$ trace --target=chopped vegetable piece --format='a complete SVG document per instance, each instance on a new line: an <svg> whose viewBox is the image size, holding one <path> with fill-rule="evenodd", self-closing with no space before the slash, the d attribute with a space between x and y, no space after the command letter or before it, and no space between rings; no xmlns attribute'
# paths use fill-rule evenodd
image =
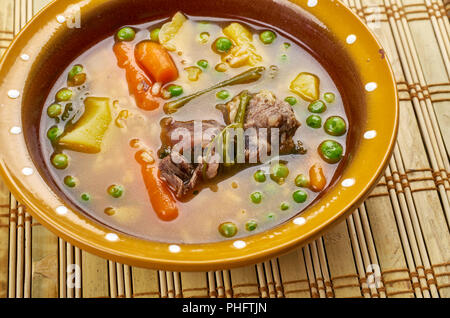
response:
<svg viewBox="0 0 450 318"><path fill-rule="evenodd" d="M306 188L309 187L309 179L303 174L299 174L295 179L295 185L298 187L302 187Z"/></svg>
<svg viewBox="0 0 450 318"><path fill-rule="evenodd" d="M79 73L81 74L77 74L70 80L68 80L68 86L72 87L79 86L85 83L86 79L86 73Z"/></svg>
<svg viewBox="0 0 450 318"><path fill-rule="evenodd" d="M258 225L257 221L253 220L248 220L250 221L246 222L246 230L250 232L255 230L256 229Z"/></svg>
<svg viewBox="0 0 450 318"><path fill-rule="evenodd" d="M107 207L106 209L105 207L104 213L109 216L111 216L115 214L116 212L116 210L115 209L111 207Z"/></svg>
<svg viewBox="0 0 450 318"><path fill-rule="evenodd" d="M231 78L222 82L217 83L211 87L181 98L174 101L169 102L164 105L164 110L166 114L170 114L176 112L180 108L193 99L204 94L216 89L228 86L250 83L256 81L261 78L262 74L265 69L264 67L256 67L250 69Z"/></svg>
<svg viewBox="0 0 450 318"><path fill-rule="evenodd" d="M276 35L273 31L267 30L260 33L259 37L262 43L266 44L270 44L276 39Z"/></svg>
<svg viewBox="0 0 450 318"><path fill-rule="evenodd" d="M215 51L219 52L220 53L224 53L228 52L231 48L233 44L232 44L231 40L225 37L220 37L213 43Z"/></svg>
<svg viewBox="0 0 450 318"><path fill-rule="evenodd" d="M315 113L321 113L325 112L327 108L324 102L320 100L316 100L309 104L308 109L310 112Z"/></svg>
<svg viewBox="0 0 450 318"><path fill-rule="evenodd" d="M206 69L207 68L209 64L207 60L199 60L197 63L198 66L204 69Z"/></svg>
<svg viewBox="0 0 450 318"><path fill-rule="evenodd" d="M283 47L286 51L291 45L291 44L287 42L285 42L283 43Z"/></svg>
<svg viewBox="0 0 450 318"><path fill-rule="evenodd" d="M323 160L324 160L328 163L332 164L336 163L341 160L341 159L343 155L343 148L340 143L337 142L333 140L325 140L318 146L319 153Z"/></svg>
<svg viewBox="0 0 450 318"><path fill-rule="evenodd" d="M168 221L174 220L178 215L178 208L173 194L168 187L166 183L161 180L159 176L159 171L156 167L149 164L144 160L142 160L142 150L137 152L135 156L136 160L141 166L141 171L148 194L151 203L154 211L161 220Z"/></svg>
<svg viewBox="0 0 450 318"><path fill-rule="evenodd" d="M310 185L310 189L315 192L319 192L323 190L326 184L326 180L321 166L319 164L315 164L310 168L309 173Z"/></svg>
<svg viewBox="0 0 450 318"><path fill-rule="evenodd" d="M202 72L202 71L199 67L195 66L193 66L185 68L186 73L187 71L187 76L190 81L197 81L199 77Z"/></svg>
<svg viewBox="0 0 450 318"><path fill-rule="evenodd" d="M347 129L346 130L346 125L345 121L342 117L338 116L333 116L328 118L325 122L324 127L325 132L333 136L341 136L345 134Z"/></svg>
<svg viewBox="0 0 450 318"><path fill-rule="evenodd" d="M155 42L159 42L159 34L161 29L160 28L156 28L154 29L150 32L150 36L151 40Z"/></svg>
<svg viewBox="0 0 450 318"><path fill-rule="evenodd" d="M289 96L285 98L285 101L291 105L292 106L293 106L297 103L297 99L296 98L292 96Z"/></svg>
<svg viewBox="0 0 450 318"><path fill-rule="evenodd" d="M69 71L67 80L69 81L73 80L73 78L77 75L82 73L83 71L83 66L79 64L77 64L72 67L73 68Z"/></svg>
<svg viewBox="0 0 450 318"><path fill-rule="evenodd" d="M228 65L225 63L219 63L215 66L215 70L218 72L226 72L228 68Z"/></svg>
<svg viewBox="0 0 450 318"><path fill-rule="evenodd" d="M222 90L216 93L216 95L217 98L224 100L228 98L229 98L230 94L227 90Z"/></svg>
<svg viewBox="0 0 450 318"><path fill-rule="evenodd" d="M310 102L319 99L319 86L320 82L319 78L315 75L307 72L302 72L291 82L290 86L290 90L299 95L303 99Z"/></svg>
<svg viewBox="0 0 450 318"><path fill-rule="evenodd" d="M111 185L107 190L108 194L114 198L120 198L123 194L124 190L123 186L119 185Z"/></svg>
<svg viewBox="0 0 450 318"><path fill-rule="evenodd" d="M129 27L123 27L118 31L116 35L118 40L121 41L130 41L134 40L135 36L135 31L133 28Z"/></svg>
<svg viewBox="0 0 450 318"><path fill-rule="evenodd" d="M181 12L177 12L173 17L171 21L164 24L161 28L159 32L159 41L167 50L175 52L176 48L173 42L174 37L187 19Z"/></svg>
<svg viewBox="0 0 450 318"><path fill-rule="evenodd" d="M261 170L257 170L254 174L254 179L256 182L260 182L261 183L266 181L266 179L265 172Z"/></svg>
<svg viewBox="0 0 450 318"><path fill-rule="evenodd" d="M171 57L167 51L163 46L158 43L150 41L144 41L137 44L135 56L137 61L143 68L146 72L154 81L159 82L164 84L176 80L178 77L178 71Z"/></svg>
<svg viewBox="0 0 450 318"><path fill-rule="evenodd" d="M224 62L225 62L234 68L243 66L245 65L254 66L262 61L262 57L258 54L257 54L255 46L252 43L253 37L251 32L245 27L241 24L236 22L234 22L229 25L223 29L223 33L236 44L230 49L229 53L222 58Z"/></svg>
<svg viewBox="0 0 450 318"><path fill-rule="evenodd" d="M280 206L280 208L283 212L284 211L289 209L289 204L286 202L282 202Z"/></svg>
<svg viewBox="0 0 450 318"><path fill-rule="evenodd" d="M64 178L64 183L67 187L72 188L76 186L78 182L76 178L72 176L69 175Z"/></svg>
<svg viewBox="0 0 450 318"><path fill-rule="evenodd" d="M271 171L270 178L274 181L280 184L282 184L285 180L289 174L289 170L287 166L283 163L277 163L271 166Z"/></svg>
<svg viewBox="0 0 450 318"><path fill-rule="evenodd" d="M320 116L316 115L312 115L308 117L307 116L306 123L307 125L312 128L320 128L322 124L322 120Z"/></svg>
<svg viewBox="0 0 450 318"><path fill-rule="evenodd" d="M90 201L91 197L88 193L83 193L82 195L81 193L81 198L82 200L88 202L86 201Z"/></svg>
<svg viewBox="0 0 450 318"><path fill-rule="evenodd" d="M72 98L73 93L70 89L66 88L61 88L56 94L55 98L57 102L61 102L68 101Z"/></svg>
<svg viewBox="0 0 450 318"><path fill-rule="evenodd" d="M168 89L168 90L170 93L171 97L173 97L180 96L183 92L183 88L181 86L177 85L170 85Z"/></svg>
<svg viewBox="0 0 450 318"><path fill-rule="evenodd" d="M63 110L61 105L57 103L55 103L51 105L47 108L47 115L51 118L55 118L59 116L62 112Z"/></svg>
<svg viewBox="0 0 450 318"><path fill-rule="evenodd" d="M331 92L328 92L324 94L324 100L328 103L333 103L335 100L335 94Z"/></svg>
<svg viewBox="0 0 450 318"><path fill-rule="evenodd" d="M134 48L130 43L124 42L118 42L112 47L118 61L118 66L126 70L126 77L130 94L134 95L135 100L138 107L145 110L152 110L158 108L159 104L155 97L151 93L152 82L145 74L135 62L135 57Z"/></svg>
<svg viewBox="0 0 450 318"><path fill-rule="evenodd" d="M256 204L259 204L260 203L262 199L262 195L261 192L257 191L255 192L253 192L250 196L251 201Z"/></svg>
<svg viewBox="0 0 450 318"><path fill-rule="evenodd" d="M238 230L237 231L237 227L234 223L230 222L225 222L219 225L219 233L223 236L229 238L235 236Z"/></svg>
<svg viewBox="0 0 450 318"><path fill-rule="evenodd" d="M272 212L268 214L267 217L269 220L272 220L276 218L276 214Z"/></svg>
<svg viewBox="0 0 450 318"><path fill-rule="evenodd" d="M83 114L79 120L77 121L72 129L64 133L62 137L59 139L58 144L68 149L88 153L95 153L100 152L103 137L112 119L110 111L109 102L109 98L91 97L87 97L84 102L85 109Z"/></svg>
<svg viewBox="0 0 450 318"><path fill-rule="evenodd" d="M210 35L208 32L203 32L199 34L199 42L203 44L207 43L209 41Z"/></svg>
<svg viewBox="0 0 450 318"><path fill-rule="evenodd" d="M55 142L57 139L62 133L62 131L56 126L52 126L47 132L47 137L51 142Z"/></svg>
<svg viewBox="0 0 450 318"><path fill-rule="evenodd" d="M67 168L69 161L69 159L67 155L63 153L54 153L51 157L51 162L53 166L57 169L63 169Z"/></svg>
<svg viewBox="0 0 450 318"><path fill-rule="evenodd" d="M307 193L303 190L298 190L293 193L293 198L295 202L300 203L304 203L307 199Z"/></svg>

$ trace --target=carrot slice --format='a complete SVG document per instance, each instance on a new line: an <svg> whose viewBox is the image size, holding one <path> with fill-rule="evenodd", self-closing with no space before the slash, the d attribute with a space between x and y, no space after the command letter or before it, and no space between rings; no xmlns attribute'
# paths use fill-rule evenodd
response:
<svg viewBox="0 0 450 318"><path fill-rule="evenodd" d="M152 110L159 107L159 103L155 97L151 93L152 82L139 67L136 63L134 53L134 48L131 43L123 42L118 42L114 45L113 50L117 59L119 67L125 69L126 73L126 78L129 88L130 94L134 95L135 100L138 107L145 110Z"/></svg>
<svg viewBox="0 0 450 318"><path fill-rule="evenodd" d="M309 172L310 184L310 189L315 192L318 192L323 190L326 184L326 179L323 172L322 168L319 164L315 164L310 168Z"/></svg>
<svg viewBox="0 0 450 318"><path fill-rule="evenodd" d="M139 64L147 73L154 80L163 84L176 80L178 77L178 71L171 57L165 48L160 44L156 42L150 41L144 41L139 43L136 47L135 53L136 59Z"/></svg>
<svg viewBox="0 0 450 318"><path fill-rule="evenodd" d="M162 181L159 176L159 170L154 166L149 164L141 159L142 157L142 151L138 151L135 156L137 161L141 166L141 171L148 194L150 201L155 212L160 219L164 221L170 221L175 219L178 215L178 208L173 194L168 187L165 182Z"/></svg>

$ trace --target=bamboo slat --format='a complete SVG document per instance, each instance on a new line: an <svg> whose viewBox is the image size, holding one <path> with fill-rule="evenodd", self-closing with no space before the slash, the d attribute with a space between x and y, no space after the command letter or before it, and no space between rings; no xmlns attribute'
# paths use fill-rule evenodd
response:
<svg viewBox="0 0 450 318"><path fill-rule="evenodd" d="M343 222L331 229L320 238L303 247L269 261L237 269L195 273L159 271L136 268L102 259L85 252L58 238L32 219L27 210L14 199L0 180L0 297L160 297L165 298L188 297L323 297L434 297L450 297L450 182L450 164L449 160L450 138L450 26L448 17L450 4L439 0L344 0L346 4L370 27L380 41L392 65L400 99L400 129L393 156L381 180L365 202ZM2 0L0 4L0 56L20 29L48 0Z"/></svg>

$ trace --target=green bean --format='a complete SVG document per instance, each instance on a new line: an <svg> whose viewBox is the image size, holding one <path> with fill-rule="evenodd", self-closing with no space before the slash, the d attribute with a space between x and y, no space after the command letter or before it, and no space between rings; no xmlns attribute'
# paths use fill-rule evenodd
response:
<svg viewBox="0 0 450 318"><path fill-rule="evenodd" d="M218 88L235 85L252 83L260 79L265 68L261 66L252 68L229 79L218 83L208 88L164 104L164 112L167 114L171 114L176 112L180 108L195 98Z"/></svg>

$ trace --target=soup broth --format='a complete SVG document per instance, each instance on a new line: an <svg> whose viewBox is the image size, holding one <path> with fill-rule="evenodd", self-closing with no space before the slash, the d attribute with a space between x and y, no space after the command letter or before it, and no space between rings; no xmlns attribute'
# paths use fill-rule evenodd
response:
<svg viewBox="0 0 450 318"><path fill-rule="evenodd" d="M202 243L242 237L263 231L292 218L310 205L329 183L345 153L347 121L343 102L336 86L327 72L301 45L282 32L263 25L241 21L202 17L184 16L185 20L172 36L168 36L167 25L175 20L170 18L118 30L117 34L101 41L74 60L60 76L49 93L41 118L40 135L42 149L49 170L58 186L77 206L97 220L123 232L147 239L165 242ZM177 211L177 217L165 218L156 212L152 195L157 196L143 176L143 165L160 168L165 152L160 150L163 145L161 120L168 117L177 122L213 120L225 128L224 114L215 106L228 103L246 89L253 98L260 92L270 91L283 105L287 104L300 124L291 138L299 148L295 152L280 154L280 165L272 160L255 164L236 164L230 169L221 169L216 176L199 183L185 195L179 196L160 172L153 187L165 189ZM157 107L143 110L131 88L129 71L119 62L113 47L122 42L131 47L150 42L167 53L178 73L175 79L165 83L156 81L157 76L171 76L170 72L160 74L154 77L144 72L153 85L147 89L154 95ZM163 106L245 72L252 67L265 67L260 78L251 82L218 88L194 98L171 113ZM83 134L98 134L91 146L76 146L67 142L69 133L75 133L83 123L91 123L91 127L84 129ZM226 56L241 46L248 48L258 56L253 62L229 62ZM243 26L250 36L245 44L235 40L223 30L233 22ZM144 163L136 161L137 154L145 157ZM87 109L91 104L96 106L96 112ZM139 64L141 73L147 64ZM314 88L318 88L318 96L314 96ZM133 56L139 58L137 50Z"/></svg>

